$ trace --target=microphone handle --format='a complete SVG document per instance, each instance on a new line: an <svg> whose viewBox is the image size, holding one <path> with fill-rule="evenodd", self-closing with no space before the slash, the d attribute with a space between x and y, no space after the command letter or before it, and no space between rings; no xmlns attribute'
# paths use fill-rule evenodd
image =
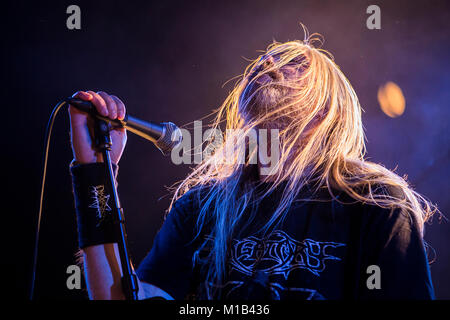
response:
<svg viewBox="0 0 450 320"><path fill-rule="evenodd" d="M149 122L133 117L129 115L125 115L124 121L118 120L126 129L140 136L153 142L155 142L161 137L165 135L166 131L166 127L161 125Z"/></svg>

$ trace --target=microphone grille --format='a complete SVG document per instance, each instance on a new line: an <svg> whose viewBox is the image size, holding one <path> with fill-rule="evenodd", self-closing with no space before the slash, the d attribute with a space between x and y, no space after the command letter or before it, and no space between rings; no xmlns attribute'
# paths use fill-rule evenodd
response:
<svg viewBox="0 0 450 320"><path fill-rule="evenodd" d="M166 155L181 142L182 138L182 134L180 129L172 122L164 122L160 124L164 127L164 131L160 138L154 143L162 153Z"/></svg>

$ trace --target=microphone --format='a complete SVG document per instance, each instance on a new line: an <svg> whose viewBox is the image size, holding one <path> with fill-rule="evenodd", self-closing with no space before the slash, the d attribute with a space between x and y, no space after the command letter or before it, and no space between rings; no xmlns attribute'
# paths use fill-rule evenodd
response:
<svg viewBox="0 0 450 320"><path fill-rule="evenodd" d="M65 99L66 103L71 105L80 110L90 114L92 116L110 123L114 126L126 128L129 131L150 141L165 155L166 155L182 141L182 134L179 128L171 122L164 122L160 124L144 121L126 114L124 120L117 120L119 119L112 120L99 114L91 102L72 97Z"/></svg>

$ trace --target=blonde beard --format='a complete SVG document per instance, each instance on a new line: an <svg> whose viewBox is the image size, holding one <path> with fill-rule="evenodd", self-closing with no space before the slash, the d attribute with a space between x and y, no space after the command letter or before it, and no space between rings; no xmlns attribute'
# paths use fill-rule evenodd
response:
<svg viewBox="0 0 450 320"><path fill-rule="evenodd" d="M292 90L281 85L273 84L269 84L254 89L250 89L249 96L253 95L253 96L243 112L245 120L257 120L262 118L266 115L278 109L289 100L290 92ZM286 124L287 120L281 113L276 113L275 116L268 118L257 126L267 128L281 128ZM257 84L253 84L253 86L257 86Z"/></svg>

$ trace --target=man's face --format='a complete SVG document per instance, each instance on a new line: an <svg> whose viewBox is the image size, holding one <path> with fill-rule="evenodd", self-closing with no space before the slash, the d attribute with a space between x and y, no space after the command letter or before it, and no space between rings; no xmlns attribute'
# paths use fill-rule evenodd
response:
<svg viewBox="0 0 450 320"><path fill-rule="evenodd" d="M248 103L242 105L240 111L245 120L249 121L261 118L264 115L275 110L289 101L289 97L294 93L294 89L289 87L298 82L300 74L298 62L293 61L279 68L276 67L279 57L275 56L263 56L260 64L256 66L247 79L247 87L244 92L242 101L249 99Z"/></svg>
<svg viewBox="0 0 450 320"><path fill-rule="evenodd" d="M301 76L305 69L305 57L298 57L278 68L274 68L277 64L279 56L263 56L260 64L256 66L248 78L247 87L243 94L243 101L251 97L246 105L244 102L240 111L245 121L257 120L271 112L276 112L257 126L261 128L274 129L282 130L292 126L293 122L298 127L298 120L310 116L304 114L306 109L294 102L297 93L301 86ZM306 125L300 139L305 143L321 122L326 113L323 109L315 118Z"/></svg>

